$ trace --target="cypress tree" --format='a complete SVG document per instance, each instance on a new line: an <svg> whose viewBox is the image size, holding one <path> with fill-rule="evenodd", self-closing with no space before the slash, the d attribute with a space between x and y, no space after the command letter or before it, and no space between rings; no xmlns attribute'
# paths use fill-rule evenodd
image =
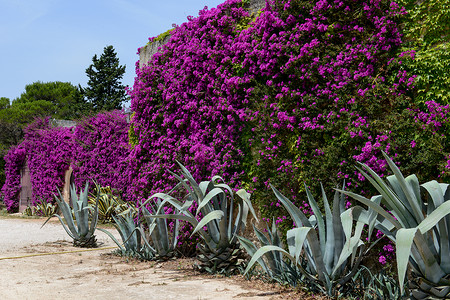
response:
<svg viewBox="0 0 450 300"><path fill-rule="evenodd" d="M116 109L121 109L123 104L127 99L124 85L122 85L121 80L125 72L125 66L119 65L119 60L113 47L110 45L104 48L104 52L99 58L95 54L92 60L94 62L86 69L86 73L89 79L88 82L88 87L83 89L83 94L91 104L94 112L104 111L108 111Z"/></svg>

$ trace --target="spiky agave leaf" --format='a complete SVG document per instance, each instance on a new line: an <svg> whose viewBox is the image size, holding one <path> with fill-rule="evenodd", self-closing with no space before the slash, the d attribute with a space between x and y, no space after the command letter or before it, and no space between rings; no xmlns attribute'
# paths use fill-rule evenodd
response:
<svg viewBox="0 0 450 300"><path fill-rule="evenodd" d="M65 225L62 218L57 213L47 219L42 226L43 227L48 222L51 217L57 216L65 230L73 240L75 246L84 247L96 247L97 245L94 233L97 225L98 217L98 196L96 200L96 206L93 208L88 205L88 198L87 200L89 183L87 182L84 190L80 192L80 197L77 197L75 185L72 185L71 190L71 195L73 210L64 200L58 188L59 198L54 195L54 196L62 212L67 225ZM92 210L92 219L90 222L90 216Z"/></svg>
<svg viewBox="0 0 450 300"><path fill-rule="evenodd" d="M345 207L344 203L345 198L337 192L335 194L332 212L325 193L322 188L323 199L325 210L325 215L322 214L317 203L306 186L306 190L308 201L314 213L314 217L309 219L294 204L278 191L275 187L271 186L277 199L282 203L298 227L287 231L287 239L289 251L289 256L281 247L263 246L264 251L256 251L249 267L263 255L271 251L277 251L287 256L297 267L299 271L303 273L306 278L330 295L335 295L339 287L345 285L354 275L358 268L363 256L366 252L360 247L364 245L361 239L361 235L364 224L363 220L374 220L374 215L369 212L360 208L354 208L344 211ZM306 258L308 265L306 269L300 264L303 254ZM356 227L352 226L356 219Z"/></svg>
<svg viewBox="0 0 450 300"><path fill-rule="evenodd" d="M390 233L384 224L379 228L397 243L397 270L402 293L408 261L416 277L435 285L450 284L447 279L450 269L450 257L448 237L450 229L450 190L447 184L440 184L434 181L428 182L420 186L429 194L430 200L426 206L420 195L420 187L416 175L411 175L405 178L392 160L383 152L385 158L394 175L387 177L387 183L366 165L360 164L367 172L362 173L374 186L382 196L383 202L395 217L395 219L379 205L359 195L347 192L343 192L375 210L393 225ZM424 293L432 293L430 289ZM419 292L413 290L413 294Z"/></svg>
<svg viewBox="0 0 450 300"><path fill-rule="evenodd" d="M144 204L148 203L156 198L160 198L162 200L155 214L149 217L155 218L183 220L188 222L195 228L192 234L199 233L202 242L198 246L204 257L205 262L210 261L211 265L207 268L212 269L227 264L219 260L234 257L238 254L239 246L237 236L245 227L249 211L255 216L254 210L250 201L250 195L244 191L238 191L240 201L235 201L234 194L231 188L223 182L221 177L215 176L209 181L196 182L190 172L177 161L180 166L182 177L172 172L171 173L179 182L179 186L183 186L186 190L188 194L185 201L180 201L167 194L162 193L158 193L149 198ZM168 215L162 214L161 211L165 204L170 204L176 209L177 213ZM196 209L195 214L190 213L189 209L196 204ZM238 208L238 212L235 218L233 210L236 203Z"/></svg>

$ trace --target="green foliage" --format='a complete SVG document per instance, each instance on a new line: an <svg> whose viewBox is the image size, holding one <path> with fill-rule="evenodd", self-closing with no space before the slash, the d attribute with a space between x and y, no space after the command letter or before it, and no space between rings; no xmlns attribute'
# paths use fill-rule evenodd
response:
<svg viewBox="0 0 450 300"><path fill-rule="evenodd" d="M408 13L405 15L404 30L405 35L409 39L427 46L434 45L443 42L448 42L450 30L450 7L447 0L429 0L425 1L403 0L396 1L400 6L404 6Z"/></svg>
<svg viewBox="0 0 450 300"><path fill-rule="evenodd" d="M403 299L402 294L397 282L393 277L388 275L384 270L374 274L370 269L362 265L360 269L356 275L361 281L354 283L358 285L361 295L364 295L363 299L368 300L393 299L391 300Z"/></svg>
<svg viewBox="0 0 450 300"><path fill-rule="evenodd" d="M0 110L8 108L10 105L10 99L5 97L0 97Z"/></svg>
<svg viewBox="0 0 450 300"><path fill-rule="evenodd" d="M0 105L0 121L6 122L22 126L29 124L37 118L41 118L49 116L58 119L73 119L80 118L90 110L82 96L79 88L67 82L41 82L39 81L25 86L25 92L22 93L21 96L13 100L11 104L7 103L8 98L2 98Z"/></svg>
<svg viewBox="0 0 450 300"><path fill-rule="evenodd" d="M129 144L133 147L134 147L139 144L139 140L137 134L136 136L135 129L133 123L130 123L129 130L128 129L128 134ZM135 114L135 112L133 112L130 117L131 121L134 116Z"/></svg>
<svg viewBox="0 0 450 300"><path fill-rule="evenodd" d="M46 202L43 200L39 200L41 201L37 201L35 206L27 206L23 213L24 215L31 216L35 216L50 217L52 216L58 212L58 205L56 204Z"/></svg>
<svg viewBox="0 0 450 300"><path fill-rule="evenodd" d="M364 197L350 192L340 191L374 210L383 217L376 226L396 243L397 262L399 282L402 289L406 274L408 261L412 271L412 279L410 283L413 299L423 299L423 297L434 297L443 298L450 295L450 250L449 246L450 220L450 185L433 181L420 185L416 175L411 175L405 178L395 164L387 155L383 153L394 175L388 176L384 182L368 165L361 164L362 169L358 169L380 194L376 199L382 198L382 203L386 206L387 210L381 207L380 204ZM426 200L421 198L421 188L427 196Z"/></svg>
<svg viewBox="0 0 450 300"><path fill-rule="evenodd" d="M404 33L407 42L401 51L408 51L415 50L415 60L407 59L403 61L403 68L413 74L417 75L414 93L414 101L420 103L424 103L425 101L434 100L444 104L450 104L450 71L448 67L450 63L450 51L449 47L450 37L450 7L447 0L433 0L423 1L401 0L397 2L400 6L404 6L407 12L403 18Z"/></svg>
<svg viewBox="0 0 450 300"><path fill-rule="evenodd" d="M113 218L118 212L122 212L128 209L127 205L118 195L114 195L114 194L110 186L102 187L97 185L93 192L89 194L88 201L90 205L95 205L97 198L98 193L98 219L104 223L109 222L113 222ZM96 189L99 188L99 190Z"/></svg>
<svg viewBox="0 0 450 300"><path fill-rule="evenodd" d="M324 293L330 296L334 296L351 290L352 286L348 284L350 280L354 280L363 257L372 247L366 248L361 238L364 223L369 223L368 237L369 241L372 233L377 215L373 211L356 208L345 209L345 196L335 192L332 211L329 205L325 192L322 187L323 202L325 209L325 215L322 214L317 203L307 187L306 190L309 203L315 214L308 219L301 210L272 186L275 196L287 210L297 227L286 232L289 252L278 246L268 245L264 246L255 252L245 271L246 274L252 267L256 261L260 260L261 256L271 251L277 251L283 254L292 261L309 282ZM301 262L303 258L307 260L307 267L303 266ZM352 225L355 218L356 226Z"/></svg>
<svg viewBox="0 0 450 300"><path fill-rule="evenodd" d="M7 109L0 110L0 120L2 120L9 123L18 124L22 127L32 122L36 118L42 118L51 115L55 110L54 104L49 101L43 100L36 100L38 101L26 102L21 102L13 101L12 105Z"/></svg>
<svg viewBox="0 0 450 300"><path fill-rule="evenodd" d="M40 101L45 101L52 104L47 104L49 109L44 116L51 116L57 119L72 119L81 117L83 112L76 108L83 100L79 89L75 86L68 82L49 82L45 83L39 81L32 84L26 85L24 94L23 92L20 97L14 100L12 106ZM22 106L22 110L26 108L26 106Z"/></svg>
<svg viewBox="0 0 450 300"><path fill-rule="evenodd" d="M154 42L160 41L164 41L167 37L169 37L171 33L174 29L175 28L170 28L172 29L169 29L163 33L159 34L153 41Z"/></svg>
<svg viewBox="0 0 450 300"><path fill-rule="evenodd" d="M73 209L71 209L58 190L59 198L55 196L56 201L63 214L64 219L68 225L66 225L60 215L54 214L47 219L42 226L43 227L52 217L56 216L60 221L64 229L73 240L73 245L79 247L92 248L97 247L96 239L94 233L97 225L98 217L98 205L99 194L97 194L96 204L94 208L88 205L88 194L89 184L87 182L84 190L80 192L80 196L78 198L75 185L71 185L71 198Z"/></svg>
<svg viewBox="0 0 450 300"><path fill-rule="evenodd" d="M415 83L416 89L414 90L415 96L414 98L416 102L423 103L430 100L434 100L441 103L446 104L450 104L450 71L448 66L450 65L450 43L444 43L429 47L425 50L419 50L416 54L414 60L405 60L405 69L417 76Z"/></svg>
<svg viewBox="0 0 450 300"><path fill-rule="evenodd" d="M104 51L99 59L95 54L92 60L94 62L85 70L88 77L88 87L82 89L83 94L84 96L92 106L93 112L99 112L104 110L108 111L122 108L122 104L127 100L125 88L121 81L125 72L125 66L119 65L119 60L113 46L109 45L104 48Z"/></svg>

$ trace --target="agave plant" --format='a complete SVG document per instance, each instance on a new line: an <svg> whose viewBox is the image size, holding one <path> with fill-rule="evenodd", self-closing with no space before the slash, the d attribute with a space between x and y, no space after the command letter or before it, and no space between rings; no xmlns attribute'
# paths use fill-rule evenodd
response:
<svg viewBox="0 0 450 300"><path fill-rule="evenodd" d="M96 205L92 207L88 205L88 194L89 184L87 181L84 191L81 191L78 198L75 185L71 185L71 197L73 209L64 200L59 190L58 191L60 197L54 196L59 207L67 224L65 224L61 216L57 214L54 214L47 219L41 227L42 227L53 217L57 217L60 221L64 229L73 240L73 246L89 248L97 247L96 239L94 233L97 225L98 217L98 210L97 206L98 200L98 194L97 196Z"/></svg>
<svg viewBox="0 0 450 300"><path fill-rule="evenodd" d="M48 217L54 215L58 210L58 205L53 203L47 202L41 199L42 200L38 200L36 205L34 206L27 206L23 213L24 215L31 216L39 216Z"/></svg>
<svg viewBox="0 0 450 300"><path fill-rule="evenodd" d="M144 260L150 260L154 258L155 249L150 246L145 238L145 235L141 227L135 223L132 210L129 209L117 215L112 217L114 221L113 225L116 228L120 235L122 240L122 243L119 242L112 233L105 229L97 228L99 230L105 233L116 243L119 248L119 254L123 256L130 256L138 258Z"/></svg>
<svg viewBox="0 0 450 300"><path fill-rule="evenodd" d="M264 257L257 260L262 269L268 276L282 284L288 284L293 286L302 281L302 275L291 261L284 261L282 252L274 251L265 253ZM282 242L278 232L275 220L273 220L271 230L268 225L266 229L267 236L253 225L254 232L259 241L262 246L267 246L271 245L283 248ZM252 258L258 249L256 245L248 239L241 236L238 236L241 245Z"/></svg>
<svg viewBox="0 0 450 300"><path fill-rule="evenodd" d="M293 262L306 279L321 291L331 296L336 296L338 292L347 288L346 283L350 281L358 270L362 259L371 247L366 248L361 238L364 223L370 224L368 232L369 238L374 228L376 213L369 210L364 210L359 207L345 210L345 197L335 192L332 211L325 193L322 187L323 202L325 209L325 215L322 214L317 203L306 186L307 197L314 214L308 219L299 208L272 186L275 195L287 210L297 227L287 232L288 252L279 246L271 245L266 245L257 250L251 259L245 271L246 274L259 259L268 252L275 251L282 253ZM304 267L301 262L303 256L308 264ZM357 220L355 227L353 219Z"/></svg>
<svg viewBox="0 0 450 300"><path fill-rule="evenodd" d="M400 286L403 293L403 285L406 276L408 261L412 270L410 284L411 293L410 297L415 299L438 298L447 298L450 294L450 245L449 241L450 225L450 188L449 184L432 181L420 185L416 175L411 175L405 178L392 160L383 152L385 158L393 174L387 177L385 182L371 168L364 164L358 170L367 178L380 194L382 198L382 202L386 207L388 211L382 208L379 203L370 200L362 196L349 192L341 191L374 210L384 218L377 226L385 235L396 243L397 268ZM424 201L421 196L421 189L428 198Z"/></svg>
<svg viewBox="0 0 450 300"><path fill-rule="evenodd" d="M398 284L394 278L386 274L382 271L374 275L366 268L366 273L361 276L364 279L368 279L369 284L363 284L364 292L364 299L368 300L377 299L389 299L394 300L402 298L401 290Z"/></svg>
<svg viewBox="0 0 450 300"><path fill-rule="evenodd" d="M174 220L174 225L171 231L168 224L168 219L157 218L153 218L151 214L146 207L142 207L143 215L148 227L150 239L150 244L153 245L154 251L157 258L164 260L168 259L174 256L177 243L178 239L179 229L179 220ZM157 199L156 203L151 204L153 212L156 212L161 205L160 199Z"/></svg>
<svg viewBox="0 0 450 300"><path fill-rule="evenodd" d="M98 210L99 220L103 222L112 222L115 215L119 212L125 211L128 207L126 203L119 197L113 194L112 190L109 186L103 187L95 186L99 188L99 190L94 190L94 192L89 194L88 200L90 205L94 205L97 198L97 194L99 194L98 206Z"/></svg>
<svg viewBox="0 0 450 300"><path fill-rule="evenodd" d="M194 228L191 236L198 232L202 241L197 246L200 253L197 258L200 262L199 269L208 272L232 273L237 270L237 264L242 255L237 236L245 229L249 211L256 218L254 210L250 201L250 194L242 189L236 192L240 199L235 199L232 189L227 185L223 183L223 179L219 176L215 176L209 181L196 182L189 171L178 162L185 180L175 173L171 173L179 182L178 186L182 186L188 191L184 201L180 201L168 194L158 193L150 197L144 204L148 203L157 198L163 200L159 206L157 212L150 218L165 218L182 220L190 223ZM171 204L179 213L173 214L160 214L165 204ZM238 212L235 216L234 210L237 203ZM195 208L195 214L189 212Z"/></svg>

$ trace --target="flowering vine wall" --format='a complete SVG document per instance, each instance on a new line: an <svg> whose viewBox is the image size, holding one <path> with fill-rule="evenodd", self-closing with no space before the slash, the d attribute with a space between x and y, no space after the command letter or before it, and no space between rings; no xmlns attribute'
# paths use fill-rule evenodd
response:
<svg viewBox="0 0 450 300"><path fill-rule="evenodd" d="M430 100L426 105L417 103L411 98L415 77L402 69L402 61L414 59L414 51L401 52L402 36L399 23L406 11L393 2L383 0L359 1L346 0L292 1L287 0L267 1L266 7L257 15L250 15L245 1L229 0L215 8L201 10L197 18L189 17L187 22L172 29L170 39L146 66L136 68L137 76L131 94L133 115L132 122L137 144L131 152L132 164L129 171L132 179L130 194L144 197L157 190L166 190L172 186L170 170L177 169L173 161L178 160L187 166L198 180L220 173L234 187L243 186L254 191L254 198L265 216L277 215L276 202L267 187L270 182L294 200L304 192L304 182L318 193L320 180L328 191L345 180L347 188L370 194L369 186L355 168L357 162L367 163L381 175L386 175L386 162L382 159L381 150L393 156L405 173L417 173L424 180L448 175L449 144L444 134L447 129L448 107Z"/></svg>
<svg viewBox="0 0 450 300"><path fill-rule="evenodd" d="M129 152L128 139L128 125L125 114L119 112L109 112L81 120L75 128L68 128L52 127L48 118L37 120L26 128L24 140L21 144L9 151L6 157L6 181L2 191L8 211L12 212L18 210L20 186L20 172L27 160L30 173L33 191L31 200L34 205L38 201L52 202L54 194L64 186L65 173L72 165L75 185L80 188L88 181L96 181L102 185L106 185L123 190L126 185L126 178L122 176Z"/></svg>

